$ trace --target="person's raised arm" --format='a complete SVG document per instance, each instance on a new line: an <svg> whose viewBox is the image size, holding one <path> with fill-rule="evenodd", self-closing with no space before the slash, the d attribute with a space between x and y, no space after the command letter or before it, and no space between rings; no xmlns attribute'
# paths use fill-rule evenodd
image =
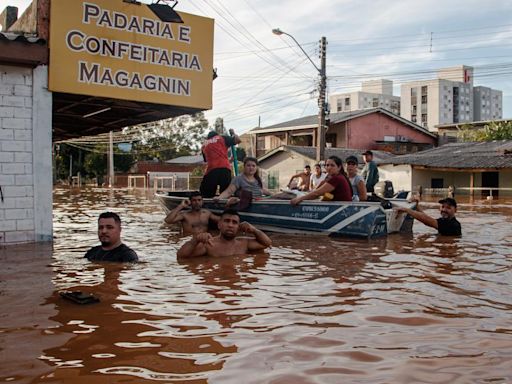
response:
<svg viewBox="0 0 512 384"><path fill-rule="evenodd" d="M438 229L438 223L436 219L430 216L424 212L404 207L395 207L394 209L398 212L404 212L428 226L433 228Z"/></svg>
<svg viewBox="0 0 512 384"><path fill-rule="evenodd" d="M293 175L290 179L288 184L287 185L289 188L290 186L291 185L293 180L296 178L301 176L302 174L303 173L300 173Z"/></svg>
<svg viewBox="0 0 512 384"><path fill-rule="evenodd" d="M207 254L207 250L206 246L211 245L212 239L211 234L205 232L195 235L178 250L177 254L177 258L189 258L194 257L203 256Z"/></svg>
<svg viewBox="0 0 512 384"><path fill-rule="evenodd" d="M249 239L247 243L247 247L249 251L261 250L271 246L272 242L270 238L263 232L247 222L240 223L239 231L247 233L254 235L254 239Z"/></svg>
<svg viewBox="0 0 512 384"><path fill-rule="evenodd" d="M166 224L172 224L180 222L184 220L184 215L180 212L184 209L190 206L190 201L187 199L185 199L175 208L168 213L164 220Z"/></svg>
<svg viewBox="0 0 512 384"><path fill-rule="evenodd" d="M367 192L366 185L363 179L361 178L357 184L357 188L360 201L366 201L367 199Z"/></svg>
<svg viewBox="0 0 512 384"><path fill-rule="evenodd" d="M218 223L220 220L220 216L219 216L215 214L210 211L209 212L208 210L209 214L208 220L213 221L211 222Z"/></svg>
<svg viewBox="0 0 512 384"><path fill-rule="evenodd" d="M335 188L335 187L327 182L324 183L324 184L320 186L316 189L310 192L305 195L296 197L295 198L290 200L291 205L296 205L300 203L301 201L306 200L312 200L324 195L326 193L332 192Z"/></svg>

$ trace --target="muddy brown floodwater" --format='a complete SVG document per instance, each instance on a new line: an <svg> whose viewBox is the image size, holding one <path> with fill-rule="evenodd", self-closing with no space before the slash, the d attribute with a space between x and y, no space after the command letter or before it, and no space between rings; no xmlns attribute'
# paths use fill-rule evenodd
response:
<svg viewBox="0 0 512 384"><path fill-rule="evenodd" d="M184 263L176 260L176 250L185 241L176 228L162 225L163 212L154 198L139 191L89 189L81 190L57 189L54 194L54 245L27 245L1 249L0 294L0 378L1 382L35 383L349 383L512 383L512 201L462 201L457 215L463 226L462 238L443 238L416 222L413 235L396 235L374 240L334 239L319 237L271 235L274 245L267 253L222 259L203 259ZM135 265L95 264L82 259L86 249L97 244L96 221L98 214L108 208L122 214L124 242L136 250L142 262ZM69 289L95 293L102 302L81 306L61 299L58 292ZM429 203L427 212L436 215L436 204Z"/></svg>

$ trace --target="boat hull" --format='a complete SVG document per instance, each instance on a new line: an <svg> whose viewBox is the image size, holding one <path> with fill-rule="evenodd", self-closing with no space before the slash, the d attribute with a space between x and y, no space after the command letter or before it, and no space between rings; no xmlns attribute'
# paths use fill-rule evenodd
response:
<svg viewBox="0 0 512 384"><path fill-rule="evenodd" d="M242 221L246 221L261 229L275 232L296 234L307 233L316 233L354 237L375 237L387 235L388 233L399 232L411 227L407 223L406 214L398 214L391 209L384 209L379 202L340 202L304 201L293 207L288 200L284 200L268 198L253 201L247 208L238 211ZM170 192L168 193L157 193L156 196L167 212L180 204L182 200L187 198L187 192ZM224 210L225 201L216 202L212 199L204 198L203 207L219 215ZM390 200L392 205L414 206L415 205L404 200Z"/></svg>

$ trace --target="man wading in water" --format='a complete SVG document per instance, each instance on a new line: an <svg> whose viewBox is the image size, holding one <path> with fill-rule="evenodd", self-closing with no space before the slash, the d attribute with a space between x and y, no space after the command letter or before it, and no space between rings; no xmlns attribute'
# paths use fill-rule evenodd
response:
<svg viewBox="0 0 512 384"><path fill-rule="evenodd" d="M439 234L450 236L461 236L461 226L459 222L455 217L455 214L457 210L457 202L452 198L446 198L439 201L441 217L436 219L423 212L419 207L419 201L415 210L403 207L397 207L394 209L398 212L404 212L428 226L429 226L438 230Z"/></svg>
<svg viewBox="0 0 512 384"><path fill-rule="evenodd" d="M177 251L177 258L187 258L203 256L214 256L218 257L240 255L252 251L262 250L272 245L270 238L265 233L246 222L240 223L240 218L236 210L226 209L222 214L218 225L220 234L214 238L211 234L205 232L196 234ZM254 235L254 238L237 238L238 231Z"/></svg>
<svg viewBox="0 0 512 384"><path fill-rule="evenodd" d="M203 203L203 199L200 193L195 192L191 194L190 199L183 200L178 206L169 212L164 221L169 224L181 223L184 234L189 234L202 232L206 232L208 229L208 225L210 220L216 223L221 219L218 216L207 210L202 208ZM190 207L190 211L182 212L182 210L187 208Z"/></svg>

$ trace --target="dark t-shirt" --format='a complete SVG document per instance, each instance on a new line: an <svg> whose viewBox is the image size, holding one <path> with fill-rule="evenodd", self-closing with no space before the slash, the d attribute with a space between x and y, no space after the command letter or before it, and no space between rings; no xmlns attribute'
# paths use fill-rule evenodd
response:
<svg viewBox="0 0 512 384"><path fill-rule="evenodd" d="M334 190L331 192L333 196L333 201L352 201L352 188L349 183L346 177L342 175L337 175L326 179L326 182L334 187Z"/></svg>
<svg viewBox="0 0 512 384"><path fill-rule="evenodd" d="M100 245L92 248L86 253L84 257L91 261L101 261L124 262L137 262L138 258L137 254L130 248L124 244L122 244L116 248L108 251L102 249Z"/></svg>
<svg viewBox="0 0 512 384"><path fill-rule="evenodd" d="M439 234L443 235L452 236L460 236L461 234L461 226L457 219L454 217L450 219L440 218L437 219L438 226L438 230Z"/></svg>

